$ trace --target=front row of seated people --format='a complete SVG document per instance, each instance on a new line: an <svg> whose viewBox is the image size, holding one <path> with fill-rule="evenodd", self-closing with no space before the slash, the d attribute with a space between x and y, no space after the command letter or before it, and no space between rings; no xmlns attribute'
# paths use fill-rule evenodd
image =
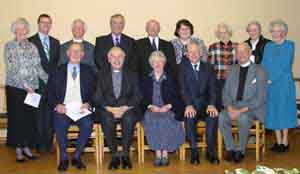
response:
<svg viewBox="0 0 300 174"><path fill-rule="evenodd" d="M123 67L124 60L126 56L123 50L118 47L111 48L107 55L110 66L100 71L96 77L91 68L86 65L80 64L80 60L84 57L84 49L81 44L73 42L69 47L67 53L69 60L68 64L60 66L49 78L48 86L49 90L49 102L53 110L55 131L60 150L60 159L58 171L67 171L69 162L66 150L68 142L67 137L68 129L72 121L66 114L66 104L74 101L82 103L81 108L91 110L95 106L95 112L75 122L81 131L77 140L76 150L70 163L78 169L87 169L80 157L90 136L94 122L101 124L107 144L112 154L109 169L114 170L119 168L128 169L132 168L129 152L136 123L141 121L149 147L155 151L154 166L165 166L169 165L168 153L178 150L185 141L186 136L191 148L191 164L200 164L199 154L197 150L197 122L201 120L206 122L206 142L207 146L206 159L213 164L218 164L219 160L215 150L218 126L222 132L228 153L227 160L238 162L243 160L248 137L248 133L253 119L263 122L265 113L267 80L265 73L261 66L253 63L249 59L251 55L251 50L247 44L243 43L239 44L236 49L237 64L231 66L223 93L224 109L219 113L215 106L217 101L216 90L216 76L213 68L210 64L200 61L204 51L195 43L191 42L187 47L187 61L183 61L179 66L178 80L164 71L164 67L166 63L166 56L160 51L154 51L149 58L149 63L152 68L152 72L140 81L136 74ZM232 121L236 121L239 131L239 147L235 146L232 136L231 127ZM122 135L121 139L122 151L118 153L118 139L116 133L116 124L122 125ZM182 123L184 122L185 130Z"/></svg>

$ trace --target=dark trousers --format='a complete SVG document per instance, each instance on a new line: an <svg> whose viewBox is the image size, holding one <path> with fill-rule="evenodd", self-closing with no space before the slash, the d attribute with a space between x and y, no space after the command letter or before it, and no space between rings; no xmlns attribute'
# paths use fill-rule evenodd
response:
<svg viewBox="0 0 300 174"><path fill-rule="evenodd" d="M225 84L225 80L219 79L216 82L216 90L217 88L216 92L217 96L216 105L217 110L220 112L222 111L224 107L223 106L222 97L223 89Z"/></svg>
<svg viewBox="0 0 300 174"><path fill-rule="evenodd" d="M218 117L214 118L207 116L203 119L206 123L206 137L207 151L210 153L214 153L215 151L215 147L217 139L218 121ZM185 121L186 134L189 142L190 142L191 148L193 149L197 148L198 137L197 130L197 124L200 119L197 117L193 117L195 118L186 118Z"/></svg>
<svg viewBox="0 0 300 174"><path fill-rule="evenodd" d="M50 152L52 148L53 142L53 136L54 132L53 123L53 119L52 112L49 105L47 101L47 93L45 90L45 84L42 82L40 82L40 88L36 91L41 94L42 94L42 96L37 114L37 149L42 152Z"/></svg>
<svg viewBox="0 0 300 174"><path fill-rule="evenodd" d="M60 160L67 160L68 158L66 150L68 143L67 135L69 126L74 123L69 117L63 114L60 114L56 112L54 114L54 127L59 146L60 150ZM86 116L75 122L75 123L79 128L80 131L79 136L76 143L76 150L73 156L73 158L78 159L83 151L88 140L91 134L93 125L93 120L91 116Z"/></svg>
<svg viewBox="0 0 300 174"><path fill-rule="evenodd" d="M123 156L128 156L133 136L136 123L138 119L137 118L137 113L132 110L130 110L125 113L124 114L121 119L118 119L114 118L113 114L102 109L96 113L99 118L104 134L105 139L107 144L111 151L113 156L117 156L118 152L117 148L119 143L118 144L118 140L116 136L116 126L117 124L121 124L122 130L122 136L121 140L123 151Z"/></svg>

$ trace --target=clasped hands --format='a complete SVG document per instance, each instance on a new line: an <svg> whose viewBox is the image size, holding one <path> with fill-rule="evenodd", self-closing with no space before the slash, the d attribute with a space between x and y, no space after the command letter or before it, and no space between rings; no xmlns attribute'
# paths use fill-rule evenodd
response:
<svg viewBox="0 0 300 174"><path fill-rule="evenodd" d="M167 104L165 105L161 107L160 107L153 105L149 105L148 108L151 112L158 112L162 113L167 112L172 108L172 105L171 104Z"/></svg>
<svg viewBox="0 0 300 174"><path fill-rule="evenodd" d="M54 110L59 113L62 114L66 114L67 110L66 106L63 104L60 104L56 105L56 106ZM84 109L89 110L91 107L89 103L84 103L85 104L82 104L80 109L82 110L80 111L86 110Z"/></svg>
<svg viewBox="0 0 300 174"><path fill-rule="evenodd" d="M246 112L248 111L248 107L244 107L240 109L236 108L232 106L228 106L227 109L229 116L231 120L237 120L241 113Z"/></svg>
<svg viewBox="0 0 300 174"><path fill-rule="evenodd" d="M121 118L125 112L127 112L131 107L125 105L123 106L118 107L114 107L108 106L104 108L107 110L107 111L112 113L115 118Z"/></svg>

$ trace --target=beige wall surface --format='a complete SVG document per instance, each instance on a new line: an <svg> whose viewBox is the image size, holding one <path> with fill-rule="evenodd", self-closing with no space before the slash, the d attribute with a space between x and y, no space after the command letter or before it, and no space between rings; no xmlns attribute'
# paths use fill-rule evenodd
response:
<svg viewBox="0 0 300 174"><path fill-rule="evenodd" d="M279 18L284 19L289 25L289 31L288 38L295 41L297 47L294 68L295 76L299 76L299 66L298 61L299 57L300 25L300 0L192 0L106 0L43 0L1 0L0 13L0 84L3 84L4 75L3 48L4 44L13 37L10 31L10 23L18 17L24 17L28 19L31 24L31 34L36 33L36 18L41 13L47 13L51 15L53 19L53 28L50 34L60 39L63 42L71 38L70 26L72 21L76 18L81 18L86 21L88 28L86 39L94 43L96 36L109 33L109 17L115 13L122 13L126 18L126 24L125 33L139 39L145 35L144 26L146 21L153 18L159 20L161 24L161 37L168 40L172 39L176 21L182 18L187 18L193 22L195 30L195 35L201 37L207 45L215 41L214 30L216 26L219 22L225 22L232 26L234 32L232 41L242 41L246 39L245 25L251 20L257 20L262 23L264 36L270 37L268 30L268 25L271 20ZM4 98L2 92L0 92L0 112L4 110Z"/></svg>

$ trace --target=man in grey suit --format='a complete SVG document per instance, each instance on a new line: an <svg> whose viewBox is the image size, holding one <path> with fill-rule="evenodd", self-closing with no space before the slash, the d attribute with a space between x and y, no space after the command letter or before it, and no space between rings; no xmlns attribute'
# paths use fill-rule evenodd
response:
<svg viewBox="0 0 300 174"><path fill-rule="evenodd" d="M226 161L233 161L237 163L241 162L244 158L245 151L246 147L248 141L249 131L252 125L252 120L258 120L263 123L266 112L266 92L267 82L266 75L264 71L261 66L253 63L249 59L251 55L251 50L247 44L242 43L237 46L236 51L236 56L239 64L231 66L223 91L223 101L225 109L221 113L219 117L219 126L223 136L227 152ZM239 137L239 148L236 147L232 136L232 121L236 121L238 129Z"/></svg>
<svg viewBox="0 0 300 174"><path fill-rule="evenodd" d="M68 58L66 53L68 49L72 42L75 42L83 44L85 54L81 61L82 64L90 65L96 74L97 70L94 60L94 45L89 42L83 39L87 29L87 27L85 23L82 19L75 19L72 23L72 29L73 39L62 44L60 50L60 58L58 64L59 65L65 64L68 62Z"/></svg>

